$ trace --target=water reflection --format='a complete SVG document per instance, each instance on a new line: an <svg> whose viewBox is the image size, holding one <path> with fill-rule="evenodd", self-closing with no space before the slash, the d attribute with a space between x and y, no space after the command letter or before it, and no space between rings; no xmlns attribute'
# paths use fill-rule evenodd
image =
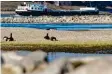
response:
<svg viewBox="0 0 112 74"><path fill-rule="evenodd" d="M72 53L60 52L50 52L49 51L48 56L49 61L53 61L54 60L61 57L71 57L69 58L73 57L77 58L91 56L107 56L112 54L90 54L78 53Z"/></svg>
<svg viewBox="0 0 112 74"><path fill-rule="evenodd" d="M48 58L49 62L50 62L56 59L63 57L71 57L69 58L73 57L77 58L91 56L107 56L112 54L91 54L77 53L73 53L59 52L48 52L50 53L46 53L48 54ZM25 56L29 54L30 53L32 52L30 51L17 51L17 54L23 56Z"/></svg>

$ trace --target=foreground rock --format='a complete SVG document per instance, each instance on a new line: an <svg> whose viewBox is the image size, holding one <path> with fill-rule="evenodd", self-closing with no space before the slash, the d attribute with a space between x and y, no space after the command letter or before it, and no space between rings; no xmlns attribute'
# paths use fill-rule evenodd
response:
<svg viewBox="0 0 112 74"><path fill-rule="evenodd" d="M99 56L95 57L96 56L92 57L88 57L76 58L78 57L66 58L67 57L57 59L51 62L48 62L47 53L46 53L42 51L37 51L30 53L27 55L26 56L22 56L21 60L18 56L20 55L14 54L14 52L9 54L9 52L3 53L2 54L3 57L2 58L3 61L2 66L2 74L112 74L112 56L101 56L103 57ZM13 57L13 61L11 57L13 55L11 54L16 55L14 59ZM6 58L7 59L9 60L6 62L4 62ZM5 57L4 59L4 55L7 55L9 56L5 56ZM19 59L19 60L17 59L18 57Z"/></svg>
<svg viewBox="0 0 112 74"><path fill-rule="evenodd" d="M84 65L77 68L77 70L74 70L74 71L67 74L112 74L112 60L107 60L101 59L103 60L96 60L89 63L85 64Z"/></svg>
<svg viewBox="0 0 112 74"><path fill-rule="evenodd" d="M112 15L84 15L80 16L74 15L76 16L45 16L31 17L2 17L1 20L2 23L112 23Z"/></svg>
<svg viewBox="0 0 112 74"><path fill-rule="evenodd" d="M23 57L19 55L16 54L16 52L8 51L10 52L3 52L2 54L2 58L5 64L6 63L12 63L17 62L23 59Z"/></svg>
<svg viewBox="0 0 112 74"><path fill-rule="evenodd" d="M36 74L38 73L39 74L62 74L66 73L66 70L68 73L67 68L68 59L66 58L61 58L59 59L54 61L49 64L47 68L40 72L39 72L36 71L30 74Z"/></svg>
<svg viewBox="0 0 112 74"><path fill-rule="evenodd" d="M22 64L16 63L12 63L14 64L8 63L7 64L3 64L1 70L2 70L2 74L23 74L24 72L24 68L20 65Z"/></svg>
<svg viewBox="0 0 112 74"><path fill-rule="evenodd" d="M3 61L5 61L2 66L2 71L3 73L1 74L20 74L32 72L35 68L38 68L41 64L45 64L49 61L47 59L47 54L45 52L39 51L35 51L37 52L32 52L32 53L27 55L20 59L20 57L18 57L20 55L17 55L13 52L8 52L2 53L3 58L2 56ZM19 60L17 59L19 58Z"/></svg>
<svg viewBox="0 0 112 74"><path fill-rule="evenodd" d="M47 58L47 54L44 52L40 51L37 51L33 52L25 57L21 60L20 61L23 66L24 67L26 72L29 73L27 72L31 72L41 65L47 63L48 62Z"/></svg>

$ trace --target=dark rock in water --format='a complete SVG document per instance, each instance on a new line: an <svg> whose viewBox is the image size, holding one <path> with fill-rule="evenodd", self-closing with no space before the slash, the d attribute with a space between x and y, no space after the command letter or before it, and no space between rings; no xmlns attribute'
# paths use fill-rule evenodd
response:
<svg viewBox="0 0 112 74"><path fill-rule="evenodd" d="M36 51L34 52L33 52L30 54L26 56L20 61L21 63L24 67L27 73L31 72L42 64L45 63L47 63L47 54L44 52L40 51Z"/></svg>

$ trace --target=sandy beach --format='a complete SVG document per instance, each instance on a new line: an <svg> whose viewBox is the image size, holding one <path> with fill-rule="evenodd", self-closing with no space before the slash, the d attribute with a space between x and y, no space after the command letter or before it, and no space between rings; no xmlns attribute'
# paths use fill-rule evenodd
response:
<svg viewBox="0 0 112 74"><path fill-rule="evenodd" d="M91 31L93 30L89 31L66 31L50 30L42 30L38 29L26 28L8 28L2 27L1 30L1 41L4 42L3 37L5 36L9 36L11 32L13 36L16 41L14 42L31 42L35 43L44 41L48 41L50 40L45 40L44 37L48 32L50 37L52 36L56 37L59 41L60 43L61 41L64 42L62 41L67 42L79 42L79 43L83 42L81 43L86 42L93 42L91 41L96 42L104 41L108 42L112 42L112 30L97 30Z"/></svg>

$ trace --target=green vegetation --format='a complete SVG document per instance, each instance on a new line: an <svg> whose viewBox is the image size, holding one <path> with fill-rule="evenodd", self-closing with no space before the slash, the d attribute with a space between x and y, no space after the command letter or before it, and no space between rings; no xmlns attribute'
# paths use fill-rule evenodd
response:
<svg viewBox="0 0 112 74"><path fill-rule="evenodd" d="M8 51L17 50L25 50L29 51L42 50L48 52L67 52L82 53L94 53L98 51L100 51L111 50L112 48L112 43L111 42L107 43L106 42L98 43L91 42L81 43L75 42L77 43L70 42L72 43L67 42L69 43L59 42L47 42L33 43L23 43L19 42L21 43L13 42L2 42L1 45L2 50Z"/></svg>

